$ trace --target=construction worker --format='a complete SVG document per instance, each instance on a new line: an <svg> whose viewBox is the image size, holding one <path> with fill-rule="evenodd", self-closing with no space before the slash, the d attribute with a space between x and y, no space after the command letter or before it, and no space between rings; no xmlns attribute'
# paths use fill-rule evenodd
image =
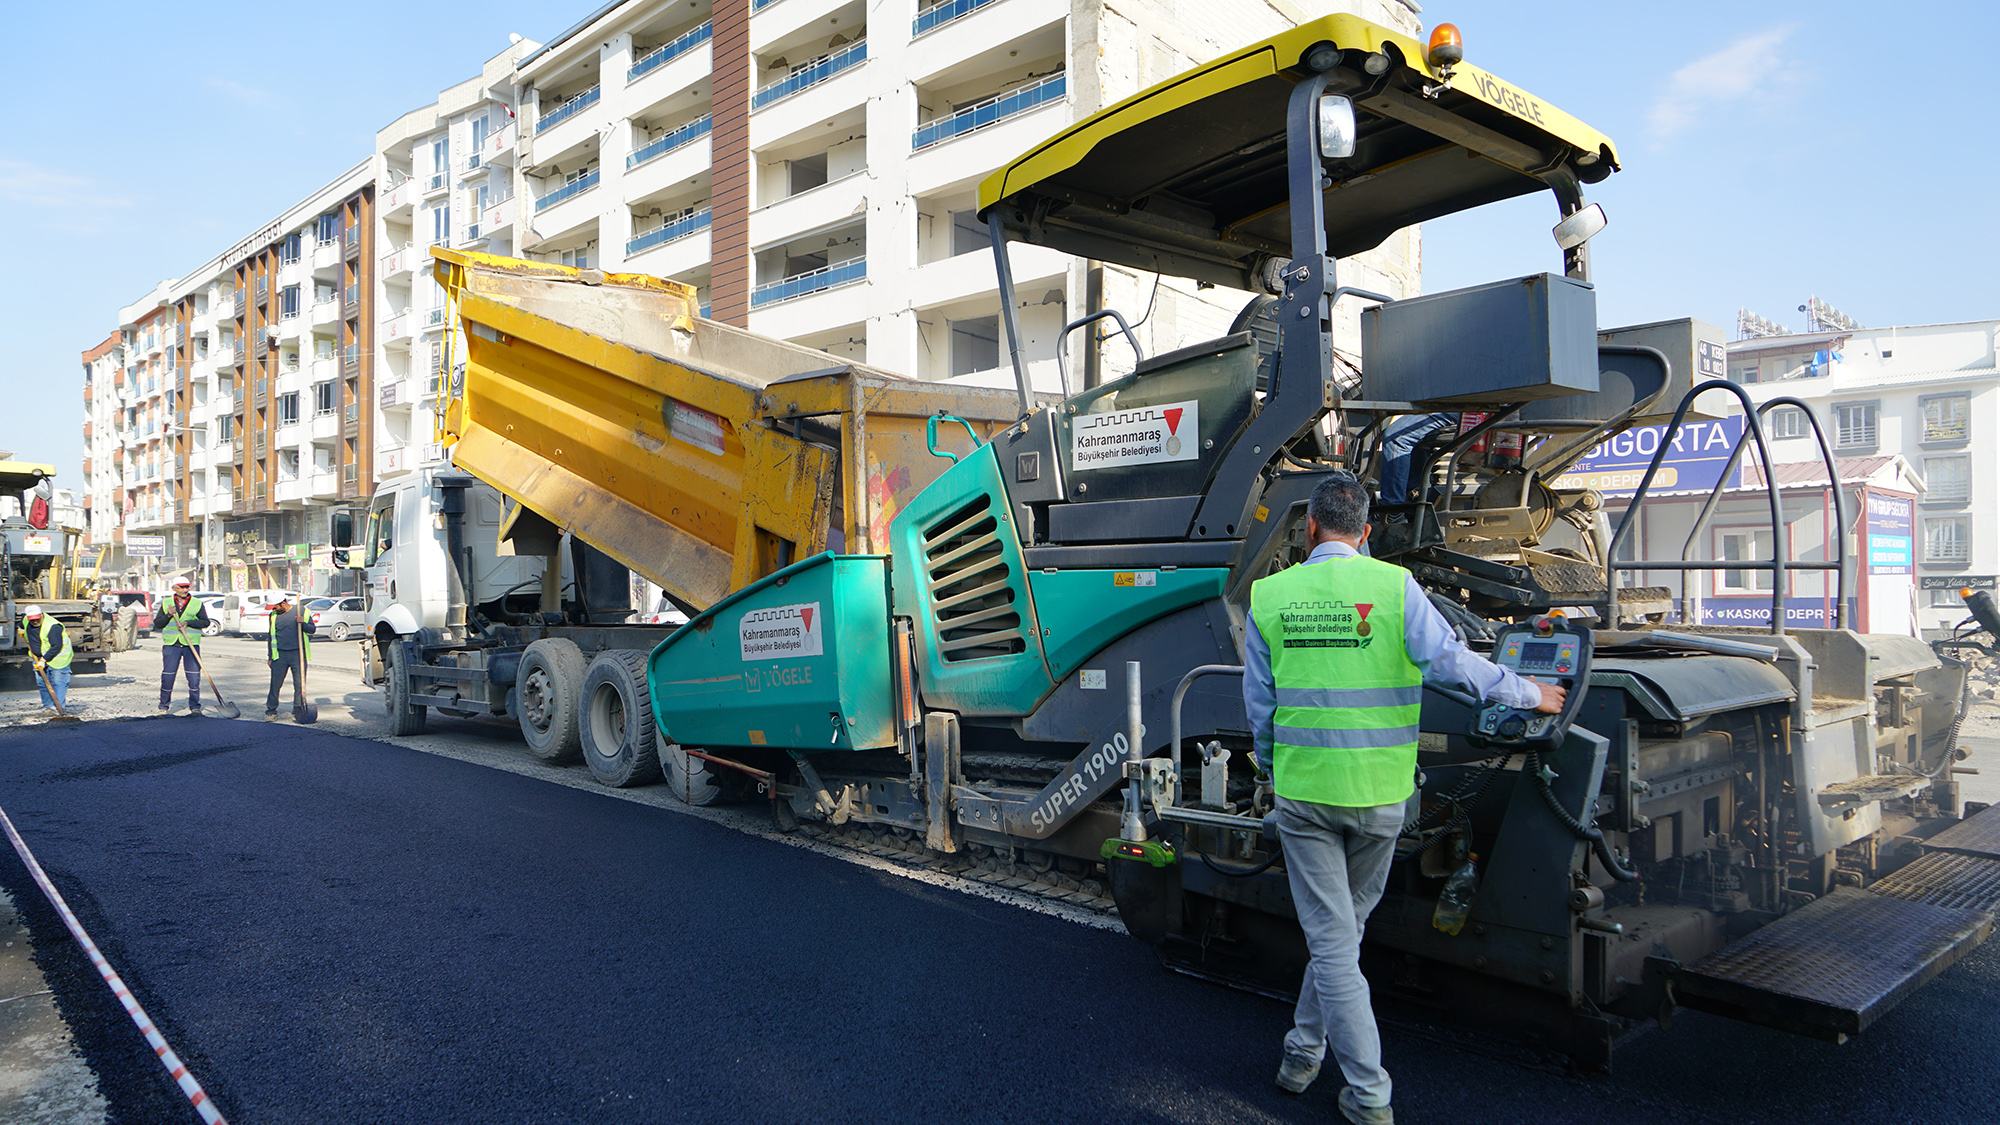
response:
<svg viewBox="0 0 2000 1125"><path fill-rule="evenodd" d="M37 681L42 703L43 715L57 714L66 702L67 689L71 676L72 644L61 623L36 605L27 605L20 609L27 635L31 660L38 672Z"/></svg>
<svg viewBox="0 0 2000 1125"><path fill-rule="evenodd" d="M297 610L288 596L281 596L270 608L268 643L271 676L264 721L275 721L282 687L288 672L292 678L295 712L303 705L303 664L311 659L310 637L315 631L315 624L309 615Z"/></svg>
<svg viewBox="0 0 2000 1125"><path fill-rule="evenodd" d="M172 692L177 669L183 672L188 691L190 715L200 716L202 712L201 677L198 648L205 629L211 625L204 602L191 596L189 579L175 581L172 595L162 603L155 616L152 629L161 636L163 659L158 714L170 713Z"/></svg>
<svg viewBox="0 0 2000 1125"><path fill-rule="evenodd" d="M1369 533L1367 492L1351 475L1339 472L1320 482L1309 501L1306 532L1314 546L1306 562L1253 583L1246 643L1244 697L1259 768L1271 776L1289 885L1311 956L1276 1081L1286 1092L1303 1093L1331 1052L1347 1083L1337 1099L1343 1116L1359 1125L1392 1125L1391 1082L1381 1065L1380 1041L1358 955L1365 921L1382 894L1415 779L1422 682L1427 679L1463 687L1480 698L1550 713L1560 712L1566 691L1529 681L1469 651L1406 570L1359 554Z"/></svg>

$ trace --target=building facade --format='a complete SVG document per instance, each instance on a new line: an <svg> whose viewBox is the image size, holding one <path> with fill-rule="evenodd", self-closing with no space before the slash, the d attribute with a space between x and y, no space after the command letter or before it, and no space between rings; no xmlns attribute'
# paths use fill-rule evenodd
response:
<svg viewBox="0 0 2000 1125"><path fill-rule="evenodd" d="M1941 635L1966 616L1959 589L1967 585L1991 589L2000 573L2000 522L1994 518L2000 502L2000 320L1761 337L1738 341L1729 347L1730 378L1745 385L1757 403L1788 395L1808 404L1837 456L1847 459L1901 456L1919 483L1911 515L1918 625L1926 635ZM1766 416L1775 462L1799 462L1818 458L1810 421L1796 408L1780 406ZM1855 551L1867 550L1868 533L1849 528Z"/></svg>
<svg viewBox="0 0 2000 1125"><path fill-rule="evenodd" d="M168 281L122 311L117 345L87 364L86 476L90 486L93 542L123 546L106 559L106 574L158 588L183 575L208 590L273 586L303 591L339 589L347 575L334 573L325 547L326 510L372 494L374 363L374 175L372 161L363 161L259 230L180 279ZM104 359L123 353L110 402L99 405ZM108 411L110 427L100 430L100 410Z"/></svg>

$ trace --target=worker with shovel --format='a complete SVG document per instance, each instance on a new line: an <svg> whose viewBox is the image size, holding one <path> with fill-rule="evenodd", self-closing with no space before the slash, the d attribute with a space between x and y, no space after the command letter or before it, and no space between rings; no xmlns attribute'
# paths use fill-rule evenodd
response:
<svg viewBox="0 0 2000 1125"><path fill-rule="evenodd" d="M190 714L198 717L202 714L201 679L202 675L198 650L201 639L211 622L203 602L191 596L189 579L175 581L173 595L164 601L154 618L153 628L161 636L163 663L158 713L164 716L170 712L172 692L177 671L184 675L188 688Z"/></svg>
<svg viewBox="0 0 2000 1125"><path fill-rule="evenodd" d="M44 716L63 714L68 685L71 677L72 644L61 623L35 604L22 607L21 615L25 622L30 656L36 670Z"/></svg>
<svg viewBox="0 0 2000 1125"><path fill-rule="evenodd" d="M288 673L292 676L295 720L303 721L311 706L304 697L304 670L311 657L310 637L316 630L310 615L299 610L287 596L272 604L269 622L268 647L271 676L264 721L275 721L282 687Z"/></svg>

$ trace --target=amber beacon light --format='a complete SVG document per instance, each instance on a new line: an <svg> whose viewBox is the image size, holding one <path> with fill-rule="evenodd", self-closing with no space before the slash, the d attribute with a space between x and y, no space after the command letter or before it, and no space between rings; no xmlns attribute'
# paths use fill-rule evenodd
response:
<svg viewBox="0 0 2000 1125"><path fill-rule="evenodd" d="M1429 65L1448 80L1452 69L1465 58L1461 33L1454 23L1441 23L1434 28L1429 39L1427 58Z"/></svg>

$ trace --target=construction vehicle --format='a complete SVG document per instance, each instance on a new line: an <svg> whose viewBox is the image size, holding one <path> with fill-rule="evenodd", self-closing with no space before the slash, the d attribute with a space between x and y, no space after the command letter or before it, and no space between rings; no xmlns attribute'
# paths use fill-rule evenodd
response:
<svg viewBox="0 0 2000 1125"><path fill-rule="evenodd" d="M10 501L0 519L0 574L5 576L6 588L0 592L0 668L16 669L15 678L33 678L25 624L18 615L20 605L36 604L62 624L71 638L74 668L80 672L102 672L113 648L111 620L89 596L78 597L73 562L81 530L51 524L53 465L0 460L0 496Z"/></svg>
<svg viewBox="0 0 2000 1125"><path fill-rule="evenodd" d="M1706 380L1703 326L1598 331L1588 243L1605 218L1582 192L1619 168L1608 137L1465 61L1454 28L1425 44L1354 17L1321 18L1191 70L1075 124L981 185L1018 395L1003 408L945 407L950 388L883 382L884 396L911 396L891 417L971 436L928 457L876 457L868 372L765 367L783 349L694 317L693 293L668 284L434 251L467 347L444 423L455 464L514 505L483 518L524 553L548 555L563 534L649 576L696 615L634 664L630 640L548 662L590 731L618 737L627 761L649 740L690 800L757 790L782 824L826 825L932 855L1068 875L1080 897L1107 886L1128 929L1175 969L1277 996L1295 990L1305 959L1238 688L1250 583L1304 557L1303 508L1315 484L1336 471L1379 483L1389 422L1430 412L1485 416L1415 451L1412 493L1379 505L1372 553L1407 565L1462 633L1501 662L1572 684L1571 707L1550 721L1426 688L1418 802L1367 945L1378 996L1534 1037L1586 1066L1605 1065L1620 1030L1687 1005L1837 1040L1853 1033L1989 935L2000 890L2000 812L1961 819L1954 769L1965 672L1910 638L1785 627L1782 596L1796 571L1848 578L1846 559L1773 560L1726 565L1774 575L1769 632L1662 625L1670 592L1625 586L1630 571L1722 569L1714 561L1619 558L1660 466L1656 460L1615 530L1597 493L1550 483L1585 450L1637 424L1683 425L1698 402L1741 390ZM1011 240L1264 295L1246 306L1233 334L1140 360L1130 376L1043 402L1029 384L1005 245ZM394 523L444 545L443 619L373 638L392 714L467 701L525 716L552 696L527 675L534 645L573 639L557 561L543 563L539 604L512 607L459 535L447 487L429 516ZM1555 197L1562 271L1400 301L1341 285L1337 263L1418 222L1545 190ZM1486 874L1456 935L1429 924L1447 878L1476 852ZM1364 340L1357 382L1330 343L1335 316L1357 306ZM911 487L876 501L873 473L908 470ZM1769 464L1757 411L1744 399L1746 442Z"/></svg>

